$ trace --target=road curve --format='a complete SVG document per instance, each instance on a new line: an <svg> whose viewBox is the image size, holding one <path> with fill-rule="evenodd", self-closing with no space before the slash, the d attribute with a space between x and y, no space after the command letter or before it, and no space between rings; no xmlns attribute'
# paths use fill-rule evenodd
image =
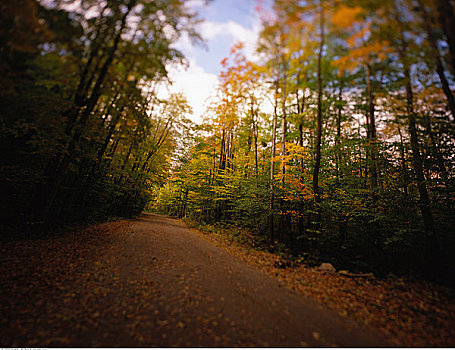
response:
<svg viewBox="0 0 455 350"><path fill-rule="evenodd" d="M67 248L65 257L52 257L53 251L46 251L57 266L51 268L29 267L10 283L8 291L3 291L1 296L9 299L1 304L3 317L0 327L0 342L2 346L113 347L245 347L249 346L268 347L326 347L330 346L353 347L389 347L388 341L378 332L342 317L311 300L287 289L255 267L204 240L179 221L162 216L149 214L132 221L121 229L109 233L109 239L78 245L71 244L71 239L58 237L52 238L63 242L36 242L35 248L57 244ZM21 262L33 260L34 248L30 248L12 263L19 267ZM5 274L9 268L7 260L0 268ZM88 248L87 257L81 257Z"/></svg>

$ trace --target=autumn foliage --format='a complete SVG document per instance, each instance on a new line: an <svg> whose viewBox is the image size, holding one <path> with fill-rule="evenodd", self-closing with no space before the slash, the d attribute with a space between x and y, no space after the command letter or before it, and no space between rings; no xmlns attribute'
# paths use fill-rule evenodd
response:
<svg viewBox="0 0 455 350"><path fill-rule="evenodd" d="M445 29L442 17L453 18L453 6L445 0L434 2L402 0L375 2L353 1L282 1L276 0L271 11L259 8L263 26L257 45L258 57L253 63L247 60L240 42L223 61L219 88L191 147L173 169L164 187L156 188L150 207L163 213L192 219L204 224L226 224L240 226L254 232L265 249L279 251L283 249L314 264L328 260L344 270L371 272L381 276L392 272L453 281L454 249L453 167L454 111L451 107L454 72L451 65L451 36ZM443 4L452 12L441 14Z"/></svg>
<svg viewBox="0 0 455 350"><path fill-rule="evenodd" d="M2 232L16 232L24 229L46 229L49 225L105 219L111 217L138 215L150 199L152 185L162 183L171 162L171 156L178 145L178 139L192 123L185 118L191 112L185 98L178 93L159 100L156 90L160 84L167 86L167 65L185 63L182 54L170 46L184 32L194 39L199 40L193 28L196 17L182 2L113 1L103 2L21 1L7 0L0 4L0 100L2 164L0 170L0 180L2 192L1 221Z"/></svg>

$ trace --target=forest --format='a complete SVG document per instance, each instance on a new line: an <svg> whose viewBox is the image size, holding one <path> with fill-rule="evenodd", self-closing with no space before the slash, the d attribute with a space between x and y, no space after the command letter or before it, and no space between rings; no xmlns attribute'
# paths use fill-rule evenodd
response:
<svg viewBox="0 0 455 350"><path fill-rule="evenodd" d="M351 271L372 272L376 275L405 274L455 284L455 181L454 177L455 107L455 5L453 0L313 0L297 1L275 0L271 9L257 3L263 26L257 41L257 61L248 61L242 43L237 43L222 63L218 87L200 124L191 121L191 108L183 94L172 94L166 99L158 98L158 87L169 83L168 66L188 64L184 56L172 46L183 35L188 35L196 44L202 40L197 31L199 16L179 0L82 1L75 7L73 1L5 0L0 5L0 139L2 158L0 181L2 190L1 225L3 232L33 232L54 225L100 221L121 217L131 217L148 210L187 220L202 227L223 227L258 247L312 264L328 261Z"/></svg>

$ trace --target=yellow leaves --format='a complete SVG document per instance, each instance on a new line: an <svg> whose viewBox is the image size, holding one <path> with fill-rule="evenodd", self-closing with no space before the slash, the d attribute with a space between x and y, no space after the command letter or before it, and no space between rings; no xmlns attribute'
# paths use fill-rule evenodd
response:
<svg viewBox="0 0 455 350"><path fill-rule="evenodd" d="M299 218L304 217L304 214L298 211L294 210L289 210L285 211L279 211L280 215L286 215L293 218Z"/></svg>
<svg viewBox="0 0 455 350"><path fill-rule="evenodd" d="M288 153L287 157L290 159L305 159L309 154L309 152L307 148L294 143L286 142L287 153Z"/></svg>
<svg viewBox="0 0 455 350"><path fill-rule="evenodd" d="M359 7L352 7L342 6L338 8L338 9L333 15L331 19L332 24L339 27L344 28L351 28L356 21L363 10Z"/></svg>
<svg viewBox="0 0 455 350"><path fill-rule="evenodd" d="M286 155L284 155L284 156L280 154L281 150L281 143L277 146L279 146L277 150L278 155L275 156L271 159L275 162L281 162L283 159L286 164L292 161L292 160L309 159L309 151L307 148L291 142L286 142L285 145L286 151Z"/></svg>

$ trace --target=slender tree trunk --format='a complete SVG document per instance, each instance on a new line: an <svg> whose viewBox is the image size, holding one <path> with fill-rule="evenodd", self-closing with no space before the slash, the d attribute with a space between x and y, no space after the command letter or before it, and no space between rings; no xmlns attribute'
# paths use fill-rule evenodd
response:
<svg viewBox="0 0 455 350"><path fill-rule="evenodd" d="M270 217L269 222L270 240L273 245L274 237L274 222L273 218L274 188L274 181L275 165L276 143L276 138L277 116L277 105L278 101L277 98L278 90L277 86L275 93L275 98L273 118L272 133L272 140L270 170L270 196L269 201Z"/></svg>
<svg viewBox="0 0 455 350"><path fill-rule="evenodd" d="M420 152L416 125L415 114L413 108L413 94L410 79L410 72L406 67L405 69L407 100L408 109L409 129L411 141L411 146L413 158L414 171L416 172L417 184L420 196L420 205L426 231L433 236L434 234L434 223L425 179L423 163Z"/></svg>
<svg viewBox="0 0 455 350"><path fill-rule="evenodd" d="M319 204L321 201L319 187L319 174L321 158L321 149L322 127L322 91L323 89L321 73L321 67L323 50L325 38L324 29L324 11L321 5L320 12L320 30L321 38L319 50L318 55L317 72L318 92L317 109L316 128L316 149L315 162L313 174L313 180L312 184L316 203Z"/></svg>
<svg viewBox="0 0 455 350"><path fill-rule="evenodd" d="M413 103L413 94L411 76L407 54L408 46L405 38L401 35L397 48L400 59L403 66L403 70L405 81L407 108L412 155L414 171L416 176L420 199L420 207L424 223L425 229L427 231L429 239L429 248L433 257L436 254L437 246L432 213L425 179L423 163L420 151L420 147L418 139L415 115ZM403 26L396 6L395 7L394 15L402 34Z"/></svg>
<svg viewBox="0 0 455 350"><path fill-rule="evenodd" d="M235 130L233 126L230 130L230 152L229 163L230 169L233 169L234 165L234 161L235 145L235 140L234 136Z"/></svg>
<svg viewBox="0 0 455 350"><path fill-rule="evenodd" d="M297 111L299 118L299 126L298 128L299 132L299 136L298 143L302 150L303 148L303 120L302 122L303 114L302 116L305 106L305 92L303 91L302 101L300 102L299 90L297 88L296 93L297 107ZM305 232L305 224L303 216L304 212L304 201L300 199L299 204L299 208L298 229L298 233L299 237L303 236ZM304 161L302 155L299 160L300 164L300 182L304 184L304 176L303 178L304 170Z"/></svg>
<svg viewBox="0 0 455 350"><path fill-rule="evenodd" d="M230 128L227 132L226 141L225 158L225 169L229 169L230 148L231 142L230 144L231 138L231 130Z"/></svg>
<svg viewBox="0 0 455 350"><path fill-rule="evenodd" d="M455 99L446 76L443 64L437 44L437 39L433 33L433 30L432 30L429 16L422 2L422 0L418 0L419 5L424 21L425 30L427 34L427 40L432 50L433 55L433 59L435 63L437 73L440 79L443 91L446 96L448 103L448 105L452 115L452 118L455 118ZM452 32L454 32L455 30L453 27L455 25L455 21L452 25ZM438 0L438 2L444 2L444 0ZM455 71L455 64L454 66L454 73Z"/></svg>
<svg viewBox="0 0 455 350"><path fill-rule="evenodd" d="M254 111L253 114L253 125L254 141L255 161L255 169L256 183L258 189L258 179L259 175L258 162L258 134L257 119L256 121L257 115L257 111Z"/></svg>
<svg viewBox="0 0 455 350"><path fill-rule="evenodd" d="M222 135L220 149L220 162L219 169L224 169L224 165L225 163L224 158L225 148L225 144L226 130L223 126Z"/></svg>
<svg viewBox="0 0 455 350"><path fill-rule="evenodd" d="M299 121L299 127L298 125L299 134L298 143L301 148L303 148L303 114L305 107L305 92L303 91L302 97L300 102L299 90L296 90L297 110ZM302 173L304 169L304 162L303 157L300 157L299 164L300 162L300 169Z"/></svg>
<svg viewBox="0 0 455 350"><path fill-rule="evenodd" d="M371 186L373 198L373 202L377 200L375 192L377 188L377 141L376 134L375 111L375 100L371 78L372 70L370 65L366 63L366 69L367 87L368 109L367 115L369 120L368 125L369 132L368 145L370 156L370 163L368 167L371 178Z"/></svg>
<svg viewBox="0 0 455 350"><path fill-rule="evenodd" d="M340 80L339 92L338 97L338 105L336 125L335 149L336 149L335 157L336 165L336 176L337 182L339 182L341 177L340 171L341 155L340 142L341 144L341 125L343 106L342 108L343 80Z"/></svg>
<svg viewBox="0 0 455 350"><path fill-rule="evenodd" d="M109 152L109 156L110 156L107 160L107 161L105 160L106 167L109 167L112 160L112 158L115 154L119 144L121 140L121 136L117 137L110 148Z"/></svg>
<svg viewBox="0 0 455 350"><path fill-rule="evenodd" d="M124 107L117 111L116 112L116 113L108 127L108 132L101 148L99 149L97 158L100 163L106 151L113 134L120 120L121 114L122 114L125 107Z"/></svg>
<svg viewBox="0 0 455 350"><path fill-rule="evenodd" d="M285 63L286 64L284 57L282 59L283 70L282 93L282 128L281 151L281 174L280 172L281 178L280 177L281 183L285 183L285 168L286 164L285 160L286 154L286 137L287 125L286 117L287 119L286 110L286 101L287 91L286 87L287 79Z"/></svg>
<svg viewBox="0 0 455 350"><path fill-rule="evenodd" d="M437 7L439 13L441 26L447 39L450 55L450 62L452 69L452 74L455 74L455 32L454 28L455 20L455 9L453 4L448 0L436 0Z"/></svg>
<svg viewBox="0 0 455 350"><path fill-rule="evenodd" d="M412 153L413 165L420 197L420 208L424 224L425 230L427 233L427 250L430 261L428 262L430 266L426 266L427 272L428 274L432 274L432 277L438 277L440 265L440 251L438 239L435 229L431 207L425 179L424 170L417 133L415 114L413 106L413 93L411 83L411 77L409 69L406 63L405 54L406 51L402 50L400 55L404 62L404 72L406 84L407 106L407 110Z"/></svg>
<svg viewBox="0 0 455 350"><path fill-rule="evenodd" d="M436 156L437 162L439 169L440 174L446 186L448 183L449 176L445 165L445 161L441 153L433 132L431 127L431 123L428 116L425 116L423 119L427 135L429 136L434 155Z"/></svg>
<svg viewBox="0 0 455 350"><path fill-rule="evenodd" d="M82 112L78 125L75 128L73 135L70 139L64 153L58 157L60 160L50 175L48 182L46 185L46 190L44 194L44 198L39 215L39 221L48 222L48 215L63 180L65 174L76 149L79 141L85 129L88 118L93 110L100 96L100 90L107 74L108 69L112 62L121 38L121 35L125 26L127 17L135 3L135 0L131 0L128 6L128 9L122 18L119 30L115 39L112 47L106 60L103 65L90 97L87 100L85 108Z"/></svg>
<svg viewBox="0 0 455 350"><path fill-rule="evenodd" d="M398 130L400 138L400 154L402 166L402 174L403 190L406 195L408 195L408 173L406 163L405 152L403 138L401 130L399 126L398 125Z"/></svg>
<svg viewBox="0 0 455 350"><path fill-rule="evenodd" d="M67 135L71 135L71 134L76 123L80 112L87 101L87 98L89 94L88 90L89 90L91 83L87 83L87 80L90 74L90 79L93 79L96 69L90 69L93 63L97 58L98 60L96 64L99 68L100 59L99 54L101 50L101 43L107 42L105 37L103 41L99 38L101 31L101 27L105 25L105 23L98 23L98 28L92 42L88 59L81 72L77 89L74 95L73 106L66 114L68 118L65 130ZM100 14L99 18L101 22L104 17L104 13L108 8L109 2L106 3ZM108 30L111 32L112 28Z"/></svg>
<svg viewBox="0 0 455 350"><path fill-rule="evenodd" d="M430 278L438 278L441 272L440 250L438 237L435 230L433 217L425 178L424 169L417 132L416 119L413 103L413 94L410 69L407 53L407 42L402 34L397 45L398 53L402 64L405 81L407 108L408 124L412 154L413 169L415 174L419 193L419 204L426 233L426 247L428 256L428 260L425 264L424 270ZM403 27L397 10L395 6L395 18L401 29Z"/></svg>
<svg viewBox="0 0 455 350"><path fill-rule="evenodd" d="M143 163L142 168L142 170L144 170L153 155L157 153L163 144L167 137L172 126L172 118L169 118L165 126L160 135L156 144L151 151L148 152L146 159Z"/></svg>

